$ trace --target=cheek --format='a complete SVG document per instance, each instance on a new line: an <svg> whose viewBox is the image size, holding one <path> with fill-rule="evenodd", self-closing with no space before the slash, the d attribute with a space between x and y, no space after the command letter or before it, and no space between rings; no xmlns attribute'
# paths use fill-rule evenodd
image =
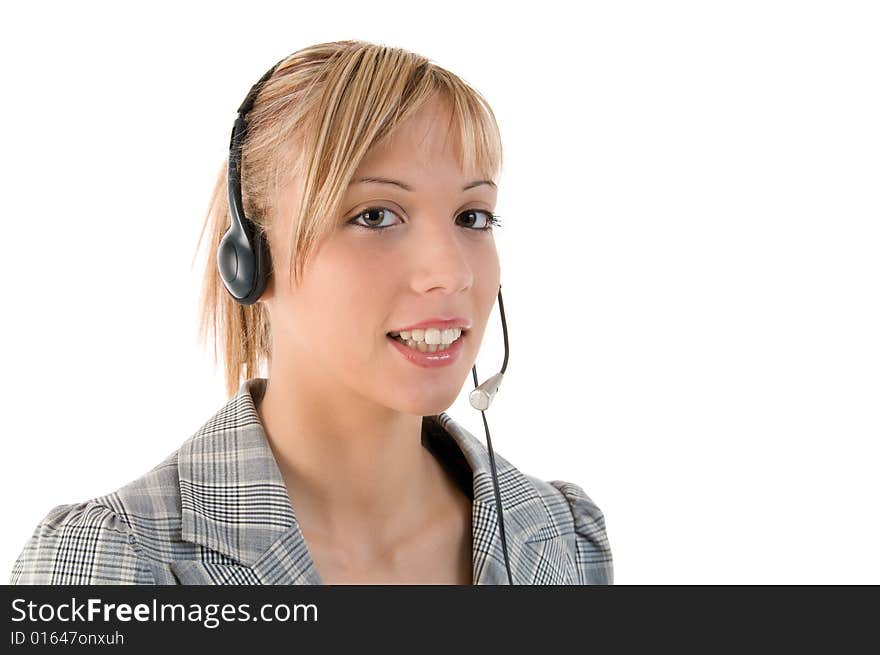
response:
<svg viewBox="0 0 880 655"><path fill-rule="evenodd" d="M485 258L481 260L475 282L479 287L479 293L481 301L491 305L497 297L499 287L501 283L501 279L500 263L496 253L493 252L493 256Z"/></svg>
<svg viewBox="0 0 880 655"><path fill-rule="evenodd" d="M384 353L387 348L384 332L388 319L387 315L392 301L390 281L379 274L366 273L348 264L329 271L310 290L308 302L313 319L310 331L315 335L325 359L334 360L345 370L359 369L374 358L379 350Z"/></svg>

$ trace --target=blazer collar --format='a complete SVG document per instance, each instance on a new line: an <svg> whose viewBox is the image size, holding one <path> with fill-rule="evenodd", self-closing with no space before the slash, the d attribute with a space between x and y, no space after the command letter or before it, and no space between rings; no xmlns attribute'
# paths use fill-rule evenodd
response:
<svg viewBox="0 0 880 655"><path fill-rule="evenodd" d="M251 569L263 584L323 584L300 531L286 487L271 451L256 408L265 390L266 378L253 378L244 382L237 393L178 450L178 466L182 519L182 538L221 554ZM576 575L571 559L561 554L562 545L560 531L534 485L518 470L496 453L495 457L511 571L515 584L532 584L535 578L564 583ZM482 443L445 413L423 419L434 422L455 441L473 472L473 584L507 584L488 450ZM550 547L556 556L545 556Z"/></svg>

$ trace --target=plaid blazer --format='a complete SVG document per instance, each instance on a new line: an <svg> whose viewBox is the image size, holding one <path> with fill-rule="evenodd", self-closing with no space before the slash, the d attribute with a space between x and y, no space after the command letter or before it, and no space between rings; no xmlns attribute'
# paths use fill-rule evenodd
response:
<svg viewBox="0 0 880 655"><path fill-rule="evenodd" d="M10 584L323 584L299 528L286 487L264 433L256 407L265 389L265 378L245 380L238 392L177 450L145 475L113 492L84 502L54 506L37 526L13 566ZM546 482L523 474L497 453L496 459L513 584L612 584L612 558L602 513L579 485L562 481ZM444 413L423 418L422 444L434 453L472 500L473 583L483 585L507 584L487 447Z"/></svg>

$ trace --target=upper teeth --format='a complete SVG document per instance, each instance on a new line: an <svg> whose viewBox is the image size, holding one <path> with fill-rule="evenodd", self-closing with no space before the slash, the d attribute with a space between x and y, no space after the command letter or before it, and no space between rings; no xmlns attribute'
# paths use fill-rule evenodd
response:
<svg viewBox="0 0 880 655"><path fill-rule="evenodd" d="M427 329L415 329L410 331L390 332L392 337L399 335L403 341L412 340L418 342L424 341L427 345L434 344L450 344L460 336L462 331L461 328L451 328L442 330L437 328L429 328Z"/></svg>

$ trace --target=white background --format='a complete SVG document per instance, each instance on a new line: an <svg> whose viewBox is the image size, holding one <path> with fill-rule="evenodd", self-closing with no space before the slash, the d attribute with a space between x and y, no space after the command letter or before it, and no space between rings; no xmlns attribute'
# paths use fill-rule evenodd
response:
<svg viewBox="0 0 880 655"><path fill-rule="evenodd" d="M2 66L3 202L2 441L4 524L0 563L7 573L38 521L53 507L108 493L144 474L173 451L226 401L221 370L195 340L202 259L192 261L212 185L224 161L236 109L253 83L277 60L309 43L354 38L415 50L459 75L486 95L499 119L505 150L496 233L511 346L508 374L488 417L496 451L529 475L579 483L605 513L618 583L880 583L877 464L880 429L880 22L875 2L737 2L491 3L150 3L23 3L5 8L0 47ZM496 306L477 365L481 380L498 370L503 354ZM484 441L480 415L467 404L467 386L449 413Z"/></svg>

